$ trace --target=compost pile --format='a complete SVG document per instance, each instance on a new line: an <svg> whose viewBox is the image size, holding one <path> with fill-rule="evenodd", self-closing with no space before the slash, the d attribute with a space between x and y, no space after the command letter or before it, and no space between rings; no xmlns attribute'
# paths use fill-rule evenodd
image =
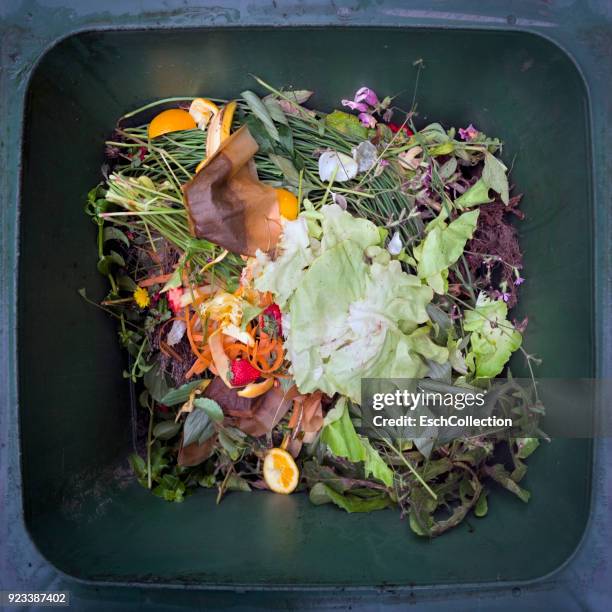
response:
<svg viewBox="0 0 612 612"><path fill-rule="evenodd" d="M418 440L363 435L361 428L361 378L433 379L453 388L484 389L505 370L513 352L522 350L529 366L534 359L521 347L526 321L512 321L507 312L517 301L523 263L512 218L521 218L518 196L511 197L506 165L498 158L502 144L470 125L457 131L435 122L418 128L415 107L406 113L364 86L329 114L309 108L310 90L277 90L258 79L264 96L245 90L236 101L178 98L159 101L121 117L107 147L103 182L90 191L86 210L98 227L98 269L108 280L111 289L100 305L118 320L120 342L130 356L123 375L134 384L139 405L132 467L140 483L164 500L180 502L197 487L217 488L217 502L229 491L267 490L283 494L306 490L314 504L332 503L351 513L397 507L418 535L435 536L460 523L472 511L479 518L487 513L489 491L500 485L526 502L530 494L518 484L527 470L524 460L538 445L526 413L538 410L537 402L522 393L512 428L425 445Z"/></svg>

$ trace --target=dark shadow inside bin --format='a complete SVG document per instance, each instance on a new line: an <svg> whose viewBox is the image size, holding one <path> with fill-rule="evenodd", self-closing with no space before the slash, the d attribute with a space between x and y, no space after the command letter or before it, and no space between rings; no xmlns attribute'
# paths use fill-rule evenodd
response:
<svg viewBox="0 0 612 612"><path fill-rule="evenodd" d="M576 548L589 515L591 447L587 441L556 441L532 456L525 484L533 499L526 505L506 492L493 490L486 519L469 518L461 527L432 542L415 537L395 511L350 516L332 507L312 507L304 495L231 494L217 507L213 492L201 491L177 505L156 499L132 480L125 460L131 451L129 394L112 319L81 300L76 291L83 286L94 299L102 297L105 283L96 271L95 229L83 212L86 193L100 178L104 142L119 115L154 99L179 95L230 97L255 86L248 73L256 73L275 85L315 89L314 105L327 110L364 84L386 94L398 94L397 105L408 108L414 91L415 59L425 61L417 95L420 125L433 120L460 127L470 122L505 141L504 157L513 167L513 181L525 195L523 207L528 219L520 226L526 266L519 317L530 314L525 346L543 358L541 376L589 377L594 375L593 298L589 125L585 87L572 61L554 45L534 35L502 32L351 28L347 29L237 29L85 33L68 38L46 54L31 80L25 124L19 294L20 415L25 513L32 539L51 563L71 575L94 580L184 582L205 585L409 585L534 579L558 568Z"/></svg>

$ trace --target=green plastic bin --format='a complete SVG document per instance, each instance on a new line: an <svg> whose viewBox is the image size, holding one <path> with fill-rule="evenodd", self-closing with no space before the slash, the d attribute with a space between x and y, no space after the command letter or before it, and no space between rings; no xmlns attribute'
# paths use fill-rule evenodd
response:
<svg viewBox="0 0 612 612"><path fill-rule="evenodd" d="M312 507L305 495L231 494L217 507L214 492L201 490L178 506L161 501L134 482L126 458L132 452L130 390L121 373L124 366L112 319L83 302L76 290L85 286L91 296L102 296L105 284L96 271L95 228L82 212L86 193L100 178L104 142L119 115L152 100L176 95L230 97L254 85L250 72L274 84L315 89L314 106L328 110L361 85L398 95L398 106L410 107L414 89L414 60L424 60L417 95L420 123L437 120L459 127L471 122L484 132L501 136L527 219L520 226L527 279L515 317L530 316L525 345L543 359L539 376L589 378L610 373L610 296L605 287L610 271L606 242L610 234L610 178L599 174L611 157L598 148L609 131L609 115L599 110L605 88L579 64L548 24L565 19L561 33L577 31L570 7L543 9L537 18L523 18L513 2L514 13L452 13L461 3L442 1L443 16L402 3L312 4L305 13L262 4L227 3L227 7L183 7L148 13L135 3L133 13L97 12L97 4L64 1L61 9L24 4L7 18L7 40L21 50L4 79L15 90L3 97L14 102L3 117L2 197L3 201L3 330L5 345L1 483L4 502L6 588L31 586L72 590L83 608L131 605L181 607L204 602L216 606L311 607L340 604L401 606L416 600L441 608L459 603L471 609L475 594L488 598L487 609L517 607L516 596L531 604L558 601L569 609L588 601L596 610L604 599L565 577L570 566L574 577L596 571L593 555L575 553L596 527L609 534L609 517L601 516L603 488L611 479L604 460L611 452L604 441L556 440L532 456L524 486L533 492L528 505L500 490L491 495L486 519L469 518L461 527L433 541L417 538L394 511L349 516L332 507ZM610 64L610 22L589 16L601 42L575 38L573 44L591 49L584 61L596 76L595 60ZM574 601L562 590L577 589Z"/></svg>

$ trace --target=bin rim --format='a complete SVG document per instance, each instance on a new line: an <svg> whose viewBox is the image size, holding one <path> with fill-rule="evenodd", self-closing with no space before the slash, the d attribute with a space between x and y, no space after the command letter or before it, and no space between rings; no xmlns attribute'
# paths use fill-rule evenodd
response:
<svg viewBox="0 0 612 612"><path fill-rule="evenodd" d="M595 348L597 376L612 376L612 303L609 286L612 269L605 245L612 242L610 210L603 210L603 203L609 202L611 180L605 177L606 163L610 161L609 151L597 158L595 152L600 139L602 145L610 134L611 118L600 106L606 101L596 97L606 86L606 74L612 74L612 59L604 44L599 47L575 36L579 26L600 28L612 41L612 11L602 18L589 13L580 5L569 15L563 15L562 8L550 7L556 22L505 15L504 7L489 8L486 15L481 14L479 2L473 2L473 13L462 13L465 2L446 0L441 4L449 12L404 9L405 20L369 25L356 19L347 23L340 10L335 15L318 16L313 23L295 21L289 25L281 10L255 15L256 19L225 24L216 22L214 16L199 15L200 22L185 26L184 16L193 20L189 5L159 11L129 17L129 21L118 23L125 17L109 9L102 18L94 9L102 3L63 0L64 7L76 11L76 20L55 27L54 34L45 38L45 15L28 15L26 2L11 13L5 8L0 15L0 25L9 32L18 27L23 33L22 39L11 38L1 51L0 99L3 107L12 109L0 119L2 139L7 146L0 150L0 175L5 177L0 190L0 219L3 227L0 275L6 282L7 298L0 302L0 348L5 356L0 371L0 382L4 389L0 405L0 502L6 510L0 529L0 542L26 536L31 549L21 559L40 566L42 558L26 528L21 499L21 475L18 444L18 423L16 321L18 234L18 215L21 192L21 163L25 101L32 78L46 54L70 38L88 33L123 31L290 27L295 28L345 27L399 29L440 29L514 32L536 36L555 46L569 58L583 81L588 107L588 123L593 137L591 141L590 185L593 201L602 203L603 223L595 224L595 268L602 274L595 274L595 338L601 340ZM596 504L597 498L611 491L606 467L612 464L612 445L609 440L597 440L593 446L593 484L590 495L591 511L581 539L574 552L557 569L541 577L517 582L444 584L415 586L351 587L345 591L377 593L418 593L437 592L437 597L453 592L477 591L480 597L538 586L565 584L584 596L587 589L569 584L570 576L562 576L568 568L595 551L599 556L596 533L612 535L612 519ZM47 579L90 587L161 589L237 591L297 591L293 586L155 584L137 581L128 583L87 580L73 577L51 566ZM513 5L516 14L532 15L529 0L521 0ZM9 568L8 545L0 548L0 569ZM315 585L303 587L299 591L337 591L338 587ZM366 8L358 16L367 22L371 11ZM595 0L591 5L605 9L606 0ZM586 64L589 58L600 63L599 70ZM0 577L1 586L10 574L2 570ZM229 7L239 7L242 3L236 1L224 3ZM8 117L17 118L17 127L9 125ZM404 2L399 5L419 6L421 2ZM397 6L398 2L383 2L381 6ZM140 2L123 2L137 9ZM596 569L592 565L584 570L591 575ZM465 20L473 18L476 23L467 26ZM19 502L10 496L19 491ZM9 518L12 522L11 534L7 528ZM612 577L612 566L609 562L608 576ZM314 1L314 9L325 5ZM165 19L163 24L156 23L155 19Z"/></svg>

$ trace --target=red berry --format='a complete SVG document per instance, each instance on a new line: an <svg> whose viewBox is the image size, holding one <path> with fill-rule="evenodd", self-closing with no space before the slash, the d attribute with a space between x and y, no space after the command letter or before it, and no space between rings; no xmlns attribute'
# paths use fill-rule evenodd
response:
<svg viewBox="0 0 612 612"><path fill-rule="evenodd" d="M229 380L233 386L244 386L256 381L262 374L246 360L242 359L234 359L230 365L230 369Z"/></svg>

